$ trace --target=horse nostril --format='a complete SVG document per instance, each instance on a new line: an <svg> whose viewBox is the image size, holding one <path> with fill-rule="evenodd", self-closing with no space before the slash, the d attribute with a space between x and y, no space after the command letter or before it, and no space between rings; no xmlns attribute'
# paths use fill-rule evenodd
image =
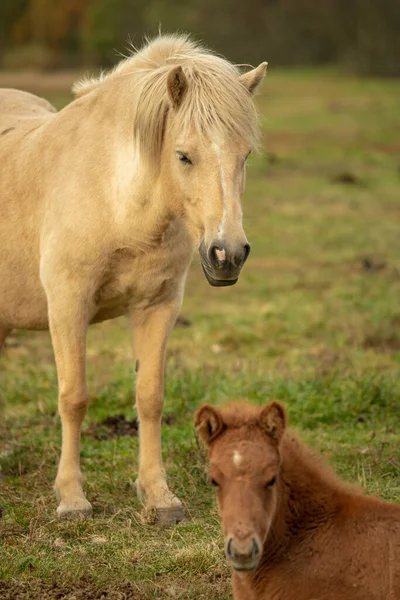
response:
<svg viewBox="0 0 400 600"><path fill-rule="evenodd" d="M260 553L260 549L259 544L258 544L256 539L254 537L252 540L252 558L253 558L257 557Z"/></svg>
<svg viewBox="0 0 400 600"><path fill-rule="evenodd" d="M249 255L250 251L250 246L247 242L241 249L241 250L237 252L233 259L233 264L237 267L241 268L243 266L247 259Z"/></svg>
<svg viewBox="0 0 400 600"><path fill-rule="evenodd" d="M223 264L226 260L226 252L223 246L213 245L212 245L209 250L208 255L211 263Z"/></svg>
<svg viewBox="0 0 400 600"><path fill-rule="evenodd" d="M244 253L243 264L245 263L250 253L251 246L250 248L250 246L247 242L244 247Z"/></svg>
<svg viewBox="0 0 400 600"><path fill-rule="evenodd" d="M233 550L233 539L231 536L228 541L226 547L226 555L231 558L233 559L235 558L235 554Z"/></svg>

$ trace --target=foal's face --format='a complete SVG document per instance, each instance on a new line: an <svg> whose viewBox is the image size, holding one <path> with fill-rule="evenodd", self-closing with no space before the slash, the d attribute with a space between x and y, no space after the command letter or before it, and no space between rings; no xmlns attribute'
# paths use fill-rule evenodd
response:
<svg viewBox="0 0 400 600"><path fill-rule="evenodd" d="M278 503L278 484L280 464L279 441L285 426L285 417L282 407L276 403L270 403L260 413L259 422L248 426L232 427L224 425L223 415L211 407L205 406L197 413L196 422L199 432L209 445L209 483L216 488L219 509L225 540L225 553L235 571L252 571L258 566L266 539L275 515Z"/></svg>
<svg viewBox="0 0 400 600"><path fill-rule="evenodd" d="M191 135L178 136L175 143L172 165L172 174L182 200L182 212L199 244L199 248L203 269L209 283L214 286L223 286L232 285L237 281L240 271L250 252L250 247L243 228L242 219L241 197L245 187L245 164L250 151L248 144L241 140L206 139L193 132Z"/></svg>
<svg viewBox="0 0 400 600"><path fill-rule="evenodd" d="M276 482L279 471L279 455L276 447L271 444L262 433L256 433L251 441L248 431L230 431L214 444L210 456L209 483L217 488L217 498L225 539L225 552L235 571L252 570L257 566L262 553L262 548L275 513L277 503Z"/></svg>

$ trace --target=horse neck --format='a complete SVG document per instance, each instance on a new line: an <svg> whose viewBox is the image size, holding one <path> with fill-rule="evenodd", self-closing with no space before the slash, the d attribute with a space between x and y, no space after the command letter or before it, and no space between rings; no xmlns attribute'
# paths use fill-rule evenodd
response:
<svg viewBox="0 0 400 600"><path fill-rule="evenodd" d="M309 536L315 533L316 528L323 526L330 521L339 509L341 490L337 481L327 468L318 463L318 457L314 457L308 450L299 444L295 438L288 434L282 445L282 463L280 479L278 483L278 496L277 511L270 529L269 535L264 547L264 557L267 562L277 557L290 546L301 542Z"/></svg>

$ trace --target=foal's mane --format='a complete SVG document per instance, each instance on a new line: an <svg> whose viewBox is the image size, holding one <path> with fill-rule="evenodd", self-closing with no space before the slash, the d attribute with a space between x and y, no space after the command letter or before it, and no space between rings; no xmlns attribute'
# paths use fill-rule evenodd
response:
<svg viewBox="0 0 400 600"><path fill-rule="evenodd" d="M237 67L225 59L212 53L185 35L160 36L149 42L142 48L118 63L112 71L102 74L97 78L86 78L76 82L73 86L73 92L78 97L112 84L115 93L126 82L132 95L134 134L143 155L152 161L160 156L166 115L169 109L167 89L167 78L171 67L180 65L188 82L188 92L185 96L176 116L176 126L181 131L192 129L211 138L217 134L237 136L246 140L252 148L257 147L259 139L258 114L250 93L246 87L238 79L240 72Z"/></svg>

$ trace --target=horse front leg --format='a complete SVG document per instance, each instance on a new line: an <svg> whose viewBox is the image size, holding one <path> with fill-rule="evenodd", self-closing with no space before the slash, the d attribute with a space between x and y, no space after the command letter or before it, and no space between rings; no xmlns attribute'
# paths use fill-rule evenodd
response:
<svg viewBox="0 0 400 600"><path fill-rule="evenodd" d="M62 426L62 450L55 485L55 489L59 505L57 509L57 516L65 518L82 518L91 515L92 509L83 492L80 465L80 432L82 422L87 410L88 398L85 370L86 355L87 309L87 301L78 293L82 290L74 288L70 282L55 281L53 276L50 284L44 285L48 301L49 323L57 370L59 390L58 405Z"/></svg>
<svg viewBox="0 0 400 600"><path fill-rule="evenodd" d="M172 524L183 520L183 511L181 503L170 491L168 487L162 463L161 446L161 420L164 396L164 370L166 346L168 338L177 318L181 302L167 305L162 305L150 311L131 311L130 320L133 330L133 347L137 373L136 388L136 403L139 419L139 473L136 487L138 495L145 505L145 516L148 521L162 525Z"/></svg>

